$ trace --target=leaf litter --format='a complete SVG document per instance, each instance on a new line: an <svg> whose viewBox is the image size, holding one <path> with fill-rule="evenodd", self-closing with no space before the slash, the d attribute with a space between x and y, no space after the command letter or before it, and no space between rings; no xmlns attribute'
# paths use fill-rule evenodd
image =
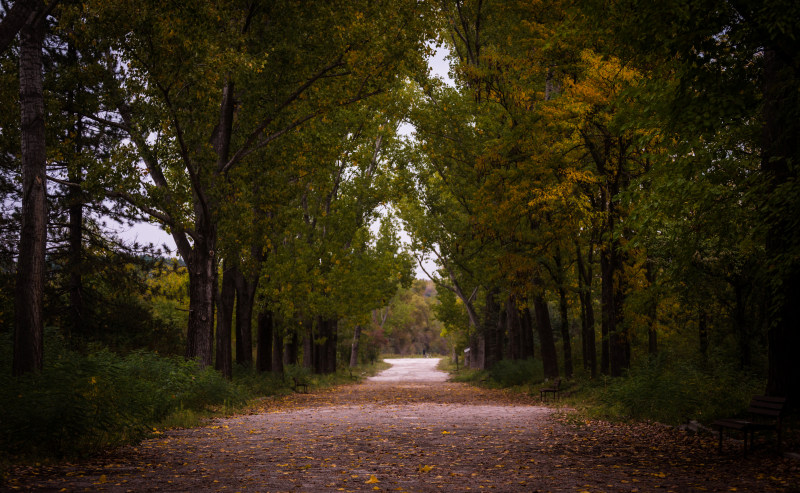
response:
<svg viewBox="0 0 800 493"><path fill-rule="evenodd" d="M455 382L368 382L301 394L260 400L245 414L216 420L203 428L168 430L134 447L126 447L91 460L56 465L13 468L2 490L77 491L262 491L628 491L795 491L800 483L798 462L783 458L764 443L745 458L734 444L726 444L726 452L720 455L713 437L693 436L659 424L621 423L581 419L568 410L545 407L534 397L506 391L478 388Z"/></svg>

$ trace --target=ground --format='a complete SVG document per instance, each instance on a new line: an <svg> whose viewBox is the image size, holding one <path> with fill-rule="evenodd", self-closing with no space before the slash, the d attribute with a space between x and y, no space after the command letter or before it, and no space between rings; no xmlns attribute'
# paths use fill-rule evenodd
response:
<svg viewBox="0 0 800 493"><path fill-rule="evenodd" d="M733 441L721 456L713 439L692 436L658 424L623 424L579 419L568 410L542 406L537 397L479 388L446 381L446 375L435 370L436 358L424 359L388 360L394 367L364 383L261 401L247 414L221 419L200 428L168 431L135 447L125 448L93 460L54 467L17 468L4 490L70 491L409 491L754 491L800 491L800 462L780 457L765 441L746 458Z"/></svg>

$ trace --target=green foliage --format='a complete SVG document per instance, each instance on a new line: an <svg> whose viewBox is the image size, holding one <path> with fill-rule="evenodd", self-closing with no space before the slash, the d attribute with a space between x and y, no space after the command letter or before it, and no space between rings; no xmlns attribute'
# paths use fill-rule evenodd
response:
<svg viewBox="0 0 800 493"><path fill-rule="evenodd" d="M389 302L387 307L379 311L373 319L373 325L379 326L385 338L380 345L380 353L388 353L406 356L420 354L424 351L429 354L444 354L448 352L448 343L442 336L442 324L436 314L439 303L437 291L432 281L415 280L410 287L399 289Z"/></svg>
<svg viewBox="0 0 800 493"><path fill-rule="evenodd" d="M706 369L701 365L685 358L677 358L664 354L632 369L626 378L610 380L606 385L595 387L591 392L596 398L601 407L594 411L617 417L653 420L670 424L677 424L693 419L708 422L716 418L729 416L745 408L752 395L763 393L764 382L762 378L737 370L733 366L722 365Z"/></svg>
<svg viewBox="0 0 800 493"><path fill-rule="evenodd" d="M496 363L488 372L490 379L502 387L509 387L541 382L544 378L542 363L541 359L526 359L524 360L502 360Z"/></svg>
<svg viewBox="0 0 800 493"><path fill-rule="evenodd" d="M83 354L68 349L55 330L48 330L46 337L45 369L40 373L27 375L21 378L10 377L11 355L9 337L3 337L0 359L0 399L3 403L3 418L0 422L0 440L2 450L14 455L57 456L75 456L96 452L106 447L135 442L147 436L153 426L176 410L200 411L208 406L243 403L246 394L211 369L200 369L194 362L175 357L164 357L142 351L121 357L105 349L96 349Z"/></svg>

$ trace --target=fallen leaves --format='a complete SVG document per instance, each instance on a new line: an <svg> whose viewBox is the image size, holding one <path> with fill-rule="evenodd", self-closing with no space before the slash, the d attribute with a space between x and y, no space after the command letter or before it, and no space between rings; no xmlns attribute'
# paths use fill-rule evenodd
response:
<svg viewBox="0 0 800 493"><path fill-rule="evenodd" d="M757 451L745 460L737 454L718 457L713 440L687 436L669 428L641 423L624 424L574 418L571 414L555 415L527 396L448 383L398 386L367 384L261 401L249 414L215 422L204 428L168 431L162 435L104 458L75 465L15 469L9 477L9 488L60 490L187 490L201 492L225 488L234 491L371 491L498 490L502 491L657 490L719 490L733 487L748 491L781 491L800 483L797 465Z"/></svg>

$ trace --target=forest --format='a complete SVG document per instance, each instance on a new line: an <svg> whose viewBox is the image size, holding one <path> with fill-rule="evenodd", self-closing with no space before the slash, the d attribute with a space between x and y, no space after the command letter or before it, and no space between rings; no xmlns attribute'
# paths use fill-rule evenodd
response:
<svg viewBox="0 0 800 493"><path fill-rule="evenodd" d="M377 361L381 354L439 354L497 376L520 370L525 381L561 378L610 386L603 399L624 413L642 412L642 400L684 400L674 416L723 415L744 406L752 392L786 397L790 406L800 407L800 185L797 178L800 155L800 3L786 0L663 0L583 0L203 1L0 0L0 190L3 206L0 222L0 439L8 450L24 449L31 436L48 436L38 453L68 454L96 446L135 440L172 413L206 405L227 406L276 390L288 376L328 376ZM142 222L155 223L172 237L177 251L122 240L118 229ZM448 53L449 80L432 74L428 61L438 49ZM121 422L129 424L126 436L108 435ZM428 279L413 280L418 267Z"/></svg>

